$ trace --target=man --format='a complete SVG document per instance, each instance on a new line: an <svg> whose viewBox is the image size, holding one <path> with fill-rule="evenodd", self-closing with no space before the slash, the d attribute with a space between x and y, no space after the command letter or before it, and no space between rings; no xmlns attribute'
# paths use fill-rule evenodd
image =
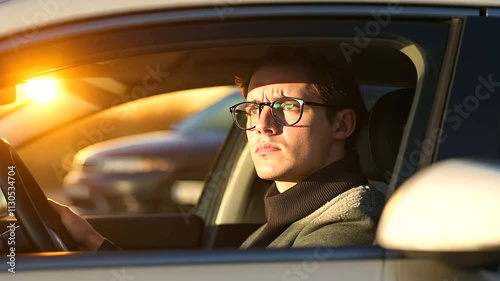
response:
<svg viewBox="0 0 500 281"><path fill-rule="evenodd" d="M233 107L233 117L240 128L246 129L252 157L258 176L262 178L275 181L265 196L267 222L243 243L242 247L291 247L369 245L373 243L376 227L385 199L383 195L367 187L367 181L360 171L357 156L353 149L353 139L357 121L363 118L366 112L356 80L344 70L320 56L316 57L301 50L284 48L276 50L256 64L251 72L250 79L237 79L248 102Z"/></svg>
<svg viewBox="0 0 500 281"><path fill-rule="evenodd" d="M367 186L367 180L360 172L357 156L353 149L352 139L355 134L356 124L366 113L357 83L346 71L320 57L307 54L300 49L278 48L255 64L247 78L236 78L247 101L231 107L232 116L237 126L246 130L252 157L258 176L275 182L267 192L265 198L267 223L257 230L243 243L242 248L255 247L300 247L369 245L373 243L376 227L385 199L382 194ZM110 244L85 222L66 208L53 204L71 235L83 249L94 250L106 248Z"/></svg>

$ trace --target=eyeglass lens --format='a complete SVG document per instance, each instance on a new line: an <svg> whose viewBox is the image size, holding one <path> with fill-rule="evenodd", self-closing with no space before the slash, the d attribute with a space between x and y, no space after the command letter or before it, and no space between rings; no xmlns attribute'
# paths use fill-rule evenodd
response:
<svg viewBox="0 0 500 281"><path fill-rule="evenodd" d="M291 99L289 100L277 100L270 105L271 109L271 113L273 117L277 123L284 126L288 126L293 125L298 122L301 116L301 112L302 108L300 102L296 100ZM235 107L234 112L235 120L238 126L242 128L249 129L255 127L257 123L260 116L260 111L258 103L248 102L243 103ZM260 104L261 107L265 106L264 104Z"/></svg>

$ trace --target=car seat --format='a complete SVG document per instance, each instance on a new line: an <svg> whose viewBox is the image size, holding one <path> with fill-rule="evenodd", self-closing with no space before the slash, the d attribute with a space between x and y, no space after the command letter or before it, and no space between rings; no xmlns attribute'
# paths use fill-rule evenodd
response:
<svg viewBox="0 0 500 281"><path fill-rule="evenodd" d="M388 183L394 167L411 106L413 101L415 88L404 88L389 92L380 98L375 104L372 109L361 122L356 141L356 146L363 174L370 180Z"/></svg>

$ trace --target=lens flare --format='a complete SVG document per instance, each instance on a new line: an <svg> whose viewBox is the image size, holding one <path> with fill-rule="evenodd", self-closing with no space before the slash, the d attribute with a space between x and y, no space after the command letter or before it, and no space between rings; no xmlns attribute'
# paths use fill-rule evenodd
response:
<svg viewBox="0 0 500 281"><path fill-rule="evenodd" d="M43 104L48 103L54 100L57 95L58 86L57 85L57 81L54 79L31 79L26 81L26 93L34 102Z"/></svg>

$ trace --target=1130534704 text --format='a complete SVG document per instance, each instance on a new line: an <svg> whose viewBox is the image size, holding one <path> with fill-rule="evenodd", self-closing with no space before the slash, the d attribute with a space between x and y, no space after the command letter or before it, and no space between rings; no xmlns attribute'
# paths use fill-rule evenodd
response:
<svg viewBox="0 0 500 281"><path fill-rule="evenodd" d="M16 171L15 166L8 166L7 176L8 182L6 198L7 200L7 211L8 215L7 222L8 220L7 231L7 243L8 247L7 262L8 266L7 270L12 273L16 273L16 220L15 216L16 208Z"/></svg>

